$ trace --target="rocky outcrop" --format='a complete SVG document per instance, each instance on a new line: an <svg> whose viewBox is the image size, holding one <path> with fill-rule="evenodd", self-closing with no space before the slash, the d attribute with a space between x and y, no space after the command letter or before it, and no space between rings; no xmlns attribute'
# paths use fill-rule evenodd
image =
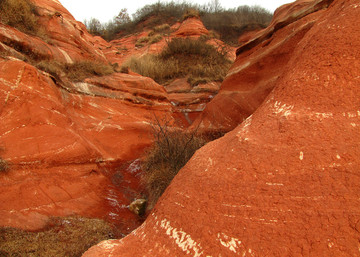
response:
<svg viewBox="0 0 360 257"><path fill-rule="evenodd" d="M302 18L304 22L292 23L274 33L262 50L257 47L257 56L265 55L271 47L280 51L277 46L284 45L286 40L277 38L281 34L291 41L292 37L287 37L290 28L300 35L286 61L288 69L282 69L282 73L276 76L274 87L257 110L240 125L223 137L202 147L178 174L165 192L144 224L122 240L105 241L90 249L82 256L221 256L359 256L360 186L359 172L360 114L359 103L360 53L359 32L357 21L360 14L360 4L354 0L335 0L328 8ZM238 59L225 85L231 86L229 80L238 73L243 75L243 69L254 59L260 67L265 64L254 56L241 66Z"/></svg>
<svg viewBox="0 0 360 257"><path fill-rule="evenodd" d="M119 215L130 222L129 228L139 225L137 218L128 211L127 206L137 193L126 195L128 191L140 192L138 185L138 174L119 169L119 163L136 159L151 142L150 124L155 114L161 117L171 113L171 106L166 97L165 90L150 79L126 74L114 74L104 78L99 82L97 78L90 78L81 83L76 83L77 92L69 92L53 82L49 75L19 60L0 60L0 120L2 125L0 129L0 147L5 150L0 154L10 165L9 172L0 174L0 200L1 226L11 226L29 229L40 229L49 216L63 216L76 214L87 216L102 217L109 216L114 209L103 207L112 201L118 207L118 212L112 215ZM122 192L114 188L114 176L130 176Z"/></svg>
<svg viewBox="0 0 360 257"><path fill-rule="evenodd" d="M298 44L312 27L316 25L318 21L324 14L331 1L326 0L308 1L300 0L290 4L285 5L276 10L274 17L270 25L266 28L254 34L252 33L246 35L240 40L249 39L237 49L237 59L230 69L226 78L222 84L219 93L206 108L196 124L196 127L200 122L203 129L230 131L243 121L256 110L272 90L284 73L292 68L289 62Z"/></svg>
<svg viewBox="0 0 360 257"><path fill-rule="evenodd" d="M183 78L181 79L177 79L165 87L168 94L168 97L173 107L174 115L177 120L181 121L180 123L186 126L190 126L199 116L211 100L218 92L220 88L220 82L209 82L205 84L200 84L196 86L192 87L187 81L187 79Z"/></svg>
<svg viewBox="0 0 360 257"><path fill-rule="evenodd" d="M184 20L177 31L174 34L174 36L179 37L199 37L202 35L207 35L210 33L209 32L205 27L200 19L195 17L191 17Z"/></svg>
<svg viewBox="0 0 360 257"><path fill-rule="evenodd" d="M208 31L205 27L200 19L195 17L185 19L182 23L175 23L166 34L160 32L156 34L154 31L147 30L137 34L128 36L112 41L108 44L99 45L99 47L110 61L119 65L126 64L127 60L134 56L139 57L149 54L159 54L166 46L167 42L175 38L190 38L197 39L201 36L207 36L210 38L207 43L222 51L227 51L229 60L235 60L235 52L236 48L227 45L223 42L210 36ZM192 124L199 116L207 104L219 92L220 83L215 81L201 84L197 86L193 87L187 82L187 78L178 78L169 84L164 86L168 94L168 97L173 106L174 113L175 118L180 120L183 125L188 126ZM150 43L154 33L162 39L155 43ZM139 44L142 40L146 40L145 44Z"/></svg>
<svg viewBox="0 0 360 257"><path fill-rule="evenodd" d="M125 234L137 227L141 222L137 216L129 211L128 206L141 192L139 181L140 165L136 160L151 143L151 123L155 115L160 118L166 117L171 120L172 107L165 89L151 79L134 74L114 73L104 77L91 76L80 82L72 82L63 74L51 75L33 66L44 59L48 64L87 61L107 63L108 61L99 46L107 46L107 42L98 37L92 37L81 23L77 22L61 5L57 0L35 2L43 32L42 37L27 35L7 25L0 24L0 158L9 169L0 171L0 226L14 227L31 230L41 229L51 216L81 215L81 216L102 218L116 224L121 232Z"/></svg>
<svg viewBox="0 0 360 257"><path fill-rule="evenodd" d="M72 63L78 61L91 59L101 62L106 62L106 58L100 49L93 47L98 38L93 38L87 31L85 27L82 23L76 21L68 11L56 0L46 1L36 1L35 3L36 9L39 16L38 22L41 27L42 33L41 34L42 38L30 36L4 24L0 24L0 51L2 47L6 50L18 51L20 56L24 54L36 59L54 59L60 62Z"/></svg>

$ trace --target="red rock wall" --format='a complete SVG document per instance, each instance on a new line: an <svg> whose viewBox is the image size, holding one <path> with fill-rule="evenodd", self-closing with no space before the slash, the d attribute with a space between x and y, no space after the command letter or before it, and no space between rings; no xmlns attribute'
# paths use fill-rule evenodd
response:
<svg viewBox="0 0 360 257"><path fill-rule="evenodd" d="M243 121L257 109L274 87L285 72L292 69L289 62L297 45L323 14L330 1L325 0L319 1L302 1L297 1L293 4L281 7L275 12L274 17L270 25L263 30L257 33L250 39L238 48L236 61L230 69L226 78L222 84L218 95L211 101L195 124L206 130L211 130L230 131Z"/></svg>
<svg viewBox="0 0 360 257"><path fill-rule="evenodd" d="M164 117L171 120L172 108L165 89L151 79L136 75L115 73L108 76L87 78L84 82L74 83L67 80L64 76L59 80L23 61L30 57L36 60L54 60L61 63L68 63L87 60L108 63L100 47L108 47L109 43L98 37L91 36L82 23L75 21L69 12L56 0L47 1L37 0L34 3L39 14L39 22L44 33L42 38L25 34L7 25L0 24L0 108L0 157L9 163L10 170L0 175L0 225L32 230L41 229L51 216L79 215L106 219L116 224L123 234L137 227L142 222L126 208L133 199L139 196L141 189L139 182L139 164L136 160L151 143L151 124L156 114L160 120ZM126 166L130 160L136 171L128 170Z"/></svg>
<svg viewBox="0 0 360 257"><path fill-rule="evenodd" d="M201 148L175 178L143 225L122 240L106 241L90 249L84 256L243 256L359 256L360 192L360 135L359 131L360 121L360 31L357 23L360 12L359 2L355 0L335 0L327 10L318 15L314 24L296 44L288 61L288 67L277 80L274 89L256 111L241 124L223 137Z"/></svg>
<svg viewBox="0 0 360 257"><path fill-rule="evenodd" d="M39 229L45 224L49 216L65 216L74 214L93 217L108 218L110 214L120 216L119 220L125 223L123 233L138 226L140 222L126 207L140 190L138 186L139 174L122 174L123 177L129 176L127 184L123 185L123 192L117 191L111 179L114 173L125 172L120 169L119 163L136 159L151 142L151 130L150 123L156 114L160 117L170 115L171 106L167 100L164 88L148 78L124 74L115 74L102 78L103 85L94 78L74 86L74 92L70 93L52 81L48 75L21 61L0 59L0 149L0 156L10 164L10 171L0 174L0 226L11 226L26 229ZM117 208L108 206L115 196ZM129 190L133 190L134 194L126 195Z"/></svg>

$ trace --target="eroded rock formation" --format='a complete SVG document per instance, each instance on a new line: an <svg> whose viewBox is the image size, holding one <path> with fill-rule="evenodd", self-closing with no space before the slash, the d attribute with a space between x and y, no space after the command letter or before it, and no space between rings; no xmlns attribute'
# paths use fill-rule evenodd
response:
<svg viewBox="0 0 360 257"><path fill-rule="evenodd" d="M135 161L130 168L119 168L127 162L134 161L151 142L151 123L155 115L171 119L172 108L165 89L151 79L132 74L115 73L101 78L90 77L81 82L72 82L61 74L55 77L30 65L44 59L48 62L71 63L82 61L93 61L106 64L107 60L98 45L107 43L99 38L90 36L81 22L76 22L58 1L36 1L40 23L44 29L42 38L25 34L7 25L0 24L0 112L0 157L11 167L0 175L0 226L6 226L32 230L41 229L51 216L80 215L118 221L122 233L127 233L139 225L141 221L128 210L128 206L141 190L139 183L139 163Z"/></svg>
<svg viewBox="0 0 360 257"><path fill-rule="evenodd" d="M195 125L201 123L201 128L213 130L230 131L243 121L256 110L272 90L284 73L292 69L289 62L297 46L310 29L318 23L319 18L323 16L326 9L331 1L325 1L301 0L278 8L274 14L274 18L268 27L254 34L246 35L239 41L248 40L237 49L237 58L235 62L221 86L221 90L206 108Z"/></svg>
<svg viewBox="0 0 360 257"><path fill-rule="evenodd" d="M220 126L219 116L227 114L224 119L229 129L237 125L256 108L254 113L224 137L208 144L197 152L175 178L143 225L122 240L105 241L90 249L84 256L245 256L359 256L360 188L359 170L360 140L360 111L359 107L360 91L360 31L357 23L360 12L359 2L354 0L335 0L331 3L327 1L300 1L279 10L289 10L288 15L296 16L298 5L313 6L325 3L328 7L307 15L292 23L282 26L264 41L239 54L238 58L223 87L229 89L216 98L228 95L208 123L203 122L204 126ZM236 86L242 77L246 87L262 88L262 92L270 91L273 85L272 93L263 93L261 97L252 98L249 93L240 93L240 99L244 99L243 104L236 101ZM251 107L246 110L220 108L233 101L240 106L247 104ZM228 113L244 114L236 119Z"/></svg>

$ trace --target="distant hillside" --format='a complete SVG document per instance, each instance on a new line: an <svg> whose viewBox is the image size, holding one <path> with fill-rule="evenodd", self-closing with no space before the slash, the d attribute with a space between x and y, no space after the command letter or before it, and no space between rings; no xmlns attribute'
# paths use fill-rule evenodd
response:
<svg viewBox="0 0 360 257"><path fill-rule="evenodd" d="M183 3L177 3L173 2L165 3L160 2L142 7L134 14L131 19L126 9L122 9L119 14L106 24L101 24L97 19L93 18L84 22L91 34L102 36L105 39L109 41L135 32L139 32L146 28L150 28L161 25L165 23L172 25L183 20L189 14L193 16L195 12L201 19L208 30L211 30L219 36L219 39L230 45L237 45L238 39L241 34L247 31L264 28L268 25L272 18L272 14L265 9L259 6L241 6L231 9L223 9L216 0L212 4L202 5Z"/></svg>

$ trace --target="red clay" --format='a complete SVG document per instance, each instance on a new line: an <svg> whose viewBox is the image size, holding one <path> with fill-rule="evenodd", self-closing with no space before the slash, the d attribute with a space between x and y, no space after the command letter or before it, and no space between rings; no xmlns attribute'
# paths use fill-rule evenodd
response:
<svg viewBox="0 0 360 257"><path fill-rule="evenodd" d="M354 0L336 0L326 9L320 10L278 30L261 49L261 45L255 46L257 54L252 56L255 50L250 50L248 62L265 53L272 47L281 52L275 45L293 39L287 35L292 31L299 36L289 52L290 45L284 46L285 63L281 73L277 73L273 89L252 115L225 136L204 146L193 157L175 178L143 225L122 240L106 241L90 249L83 256L249 256L359 256L360 192L360 132L360 111L359 107L360 91L360 31L357 23L360 12L359 2ZM243 74L239 61L246 63L243 51L228 78ZM263 62L261 58L251 65L270 70L272 62ZM228 115L230 109L222 109L217 114ZM228 81L223 85L230 88L234 86ZM229 124L235 126L236 122L230 120ZM275 70L279 63L274 59ZM293 5L287 5L288 10L292 10ZM283 40L276 38L283 34ZM209 125L218 126L214 121Z"/></svg>

